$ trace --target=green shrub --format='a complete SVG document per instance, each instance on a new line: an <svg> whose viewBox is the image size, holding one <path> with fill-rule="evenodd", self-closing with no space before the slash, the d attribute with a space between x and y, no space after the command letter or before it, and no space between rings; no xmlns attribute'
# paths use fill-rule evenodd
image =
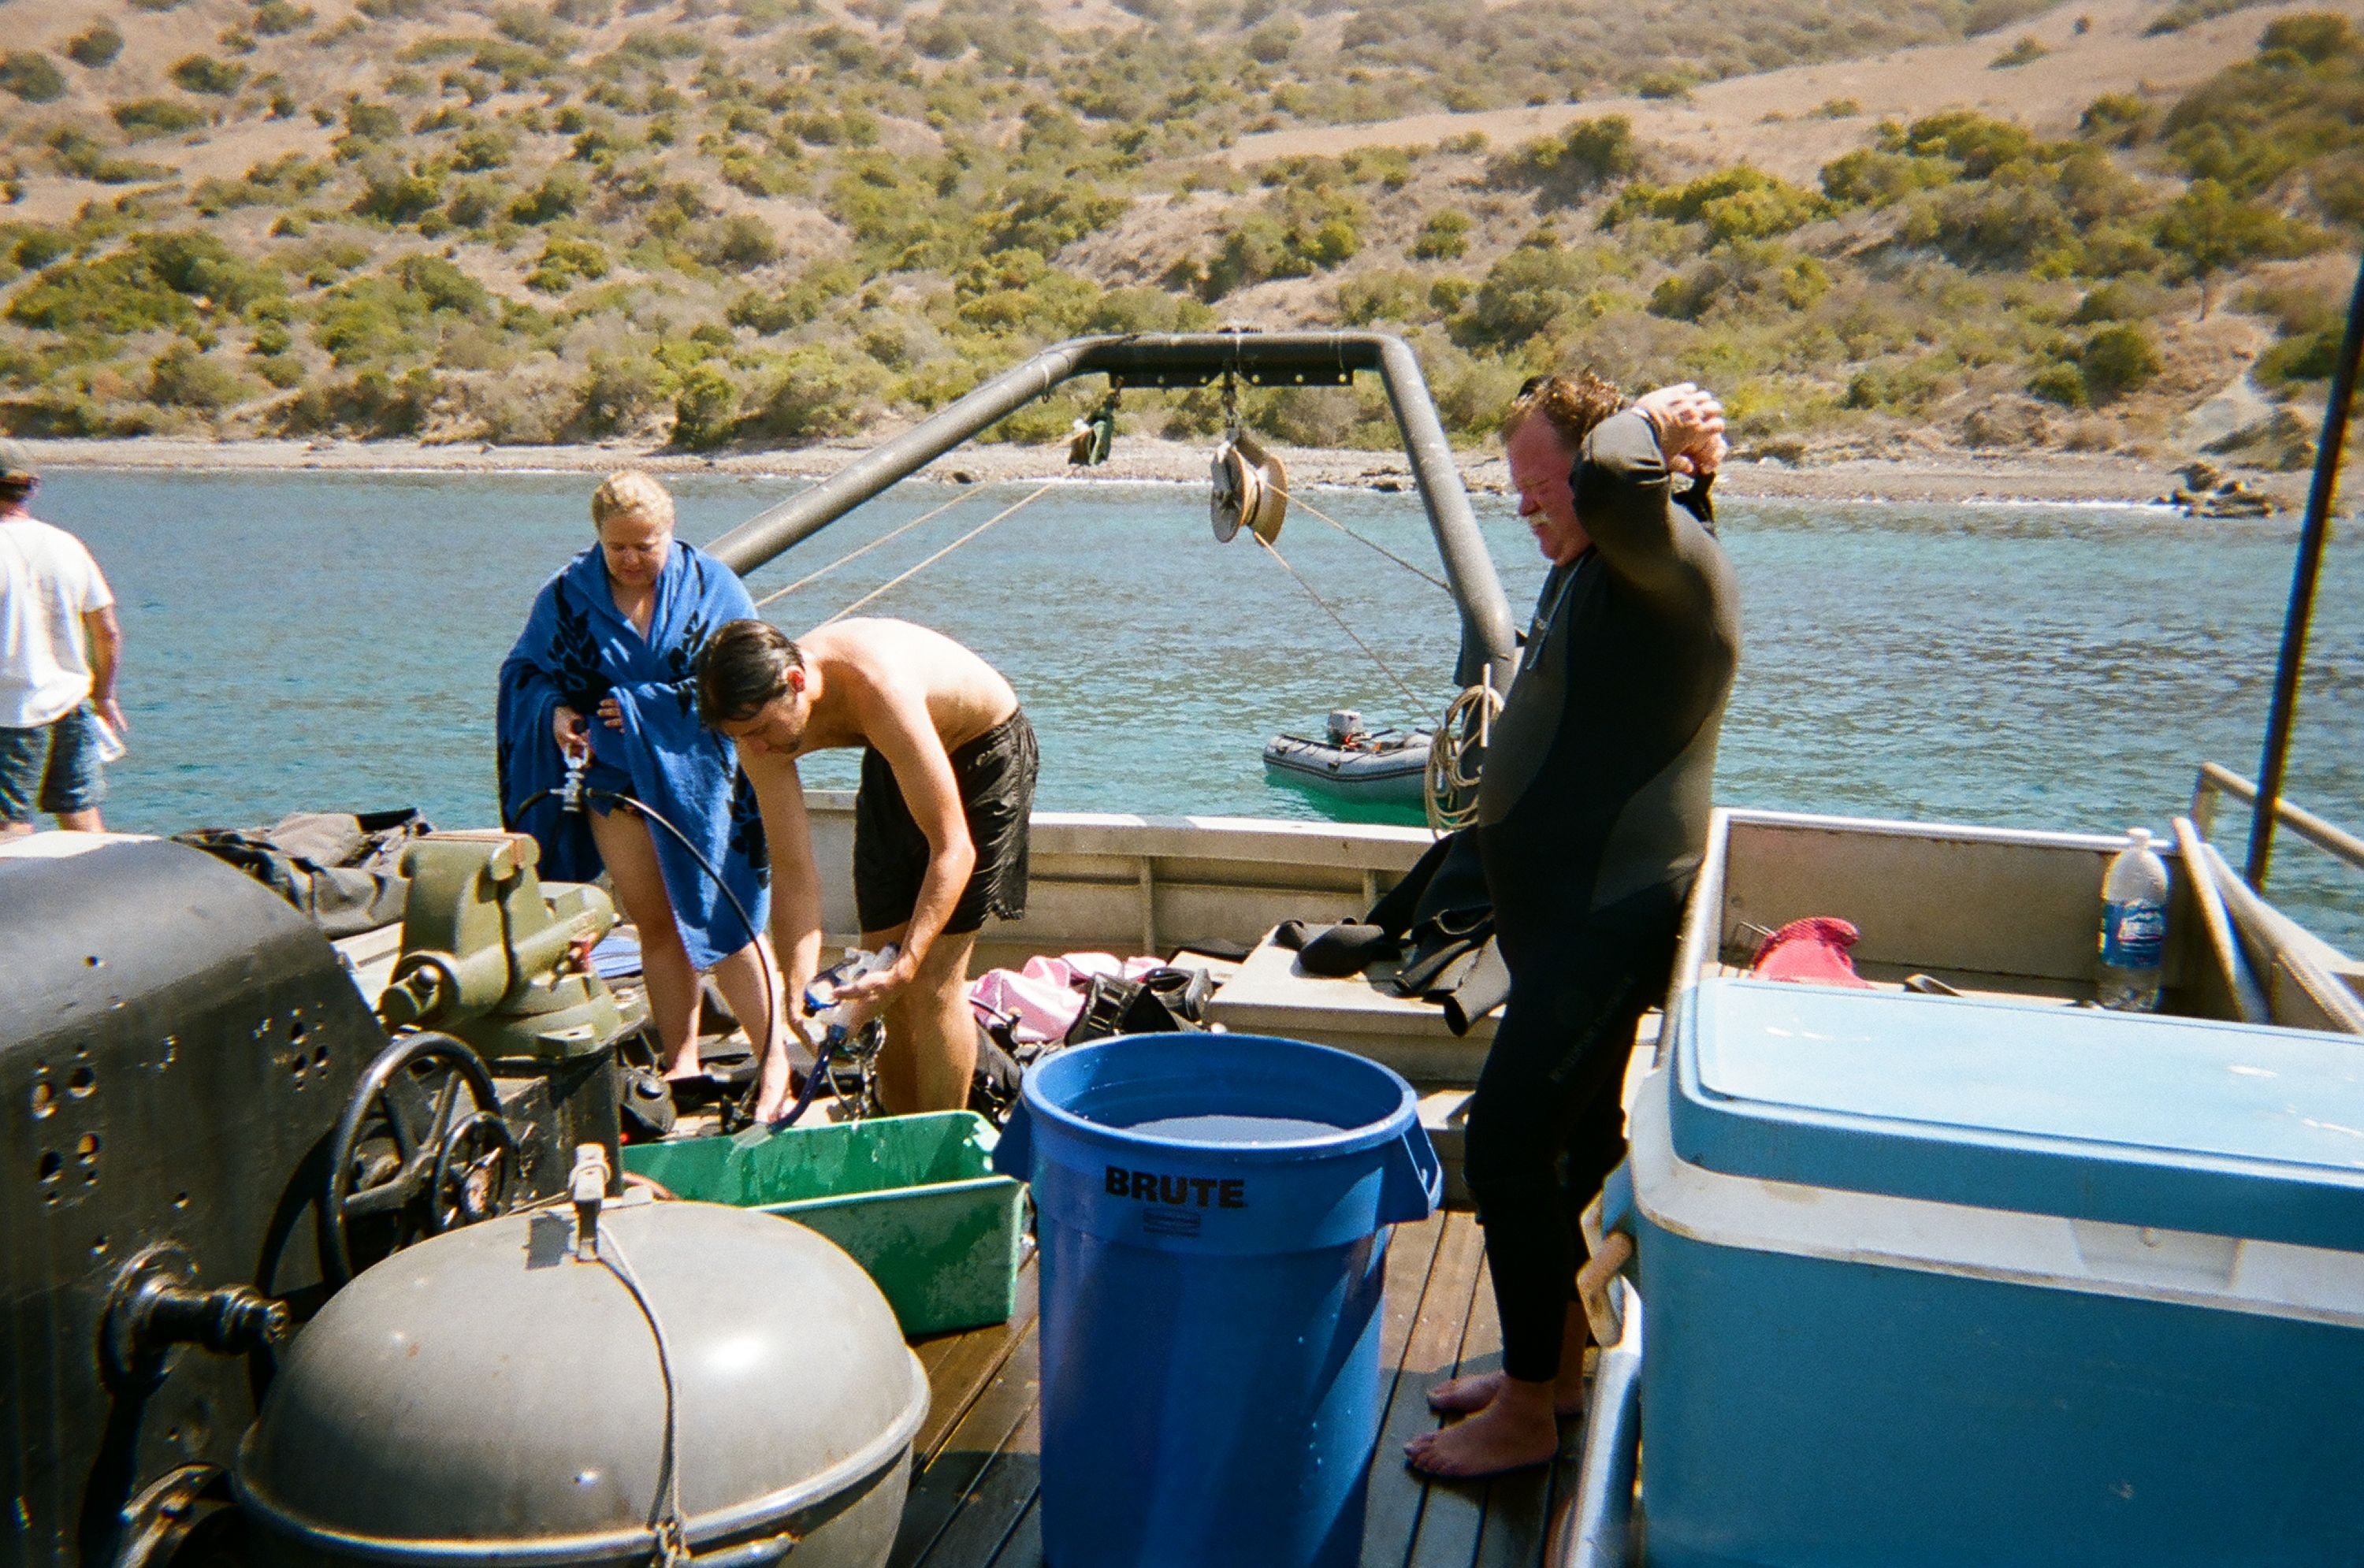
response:
<svg viewBox="0 0 2364 1568"><path fill-rule="evenodd" d="M1377 269L1340 283L1337 293L1340 314L1349 325L1363 326L1382 320L1408 321L1427 314L1426 281L1417 272L1398 269Z"/></svg>
<svg viewBox="0 0 2364 1568"><path fill-rule="evenodd" d="M65 47L66 54L77 63L88 69L102 69L112 63L120 54L125 41L119 32L102 20L95 24L72 39Z"/></svg>
<svg viewBox="0 0 2364 1568"><path fill-rule="evenodd" d="M1785 234L1827 213L1829 205L1818 195L1745 163L1701 177L1677 188L1660 188L1639 184L1626 188L1605 210L1600 221L1604 228L1614 227L1634 217L1645 215L1676 223L1704 222L1712 239L1761 239Z"/></svg>
<svg viewBox="0 0 2364 1568"><path fill-rule="evenodd" d="M536 264L524 279L528 286L539 292L555 294L567 292L582 281L595 281L608 275L612 264L608 251L595 241L585 239L553 236L547 239Z"/></svg>
<svg viewBox="0 0 2364 1568"><path fill-rule="evenodd" d="M683 376L675 402L675 419L670 439L673 445L694 450L712 448L729 439L735 424L739 395L738 388L721 370L710 364L700 364Z"/></svg>
<svg viewBox="0 0 2364 1568"><path fill-rule="evenodd" d="M348 102L343 117L349 135L358 140L385 140L397 138L404 134L401 113L391 106L369 102L354 97Z"/></svg>
<svg viewBox="0 0 2364 1568"><path fill-rule="evenodd" d="M2085 379L2077 364L2066 361L2056 361L2039 368L2025 384L2031 395L2066 408L2081 409L2089 406L2091 401Z"/></svg>
<svg viewBox="0 0 2364 1568"><path fill-rule="evenodd" d="M1035 333L1064 336L1078 328L1098 298L1098 287L1089 280L1051 265L1042 255L1030 250L1014 250L977 258L964 266L955 279L956 316L965 324L994 334Z"/></svg>
<svg viewBox="0 0 2364 1568"><path fill-rule="evenodd" d="M1489 171L1489 180L1497 184L1531 186L1556 203L1573 202L1599 187L1631 175L1638 163L1630 119L1621 116L1575 120L1561 134L1534 140L1496 162Z"/></svg>
<svg viewBox="0 0 2364 1568"><path fill-rule="evenodd" d="M681 377L649 355L593 355L582 389L582 411L576 421L584 435L632 435L660 422L681 388Z"/></svg>
<svg viewBox="0 0 2364 1568"><path fill-rule="evenodd" d="M199 351L186 340L174 343L150 362L146 397L158 405L214 414L245 400L251 387L235 368Z"/></svg>
<svg viewBox="0 0 2364 1568"><path fill-rule="evenodd" d="M1209 330L1216 324L1215 313L1198 299L1153 287L1132 286L1108 290L1100 295L1080 324L1080 330L1091 333L1174 333Z"/></svg>
<svg viewBox="0 0 2364 1568"><path fill-rule="evenodd" d="M67 90L66 78L46 54L20 50L0 55L0 87L26 103L50 103L63 96Z"/></svg>
<svg viewBox="0 0 2364 1568"><path fill-rule="evenodd" d="M698 260L712 267L743 270L762 266L780 259L781 245L769 225L750 213L738 213L723 217L701 228L691 239L690 248Z"/></svg>
<svg viewBox="0 0 2364 1568"><path fill-rule="evenodd" d="M374 171L364 176L363 190L349 208L354 215L396 225L414 223L441 206L445 195L438 180L424 172L405 172L397 168Z"/></svg>
<svg viewBox="0 0 2364 1568"><path fill-rule="evenodd" d="M1546 335L1565 313L1579 308L1608 274L1608 258L1598 250L1571 250L1554 243L1523 243L1496 262L1477 288L1466 320L1455 328L1473 343L1516 346Z"/></svg>
<svg viewBox="0 0 2364 1568"><path fill-rule="evenodd" d="M510 197L508 187L496 181L480 180L457 183L446 209L446 215L453 224L470 229L481 228L501 215Z"/></svg>
<svg viewBox="0 0 2364 1568"><path fill-rule="evenodd" d="M293 5L287 0L263 0L256 8L252 23L253 32L263 37L284 36L304 30L313 24L316 18L312 9Z"/></svg>
<svg viewBox="0 0 2364 1568"><path fill-rule="evenodd" d="M2287 50L2311 64L2323 64L2341 55L2358 52L2360 39L2347 17L2333 13L2314 12L2280 17L2267 25L2258 43L2260 53Z"/></svg>
<svg viewBox="0 0 2364 1568"><path fill-rule="evenodd" d="M1639 97L1651 100L1689 100L1697 78L1686 71L1658 70L1645 72L1636 78L1633 84L1633 92Z"/></svg>
<svg viewBox="0 0 2364 1568"><path fill-rule="evenodd" d="M2023 35L2011 48L1989 61L1989 69L2012 69L2031 63L2048 55L2051 50L2033 35Z"/></svg>
<svg viewBox="0 0 2364 1568"><path fill-rule="evenodd" d="M240 62L218 61L205 55L190 55L176 62L167 72L173 83L187 91L203 95L227 96L234 95L248 78L248 68Z"/></svg>
<svg viewBox="0 0 2364 1568"><path fill-rule="evenodd" d="M2024 128L1964 109L1952 109L1918 120L1897 134L1888 150L1905 151L1915 157L1948 159L1960 165L1962 173L1971 178L1985 178L2005 164L2034 161L2041 146Z"/></svg>
<svg viewBox="0 0 2364 1568"><path fill-rule="evenodd" d="M1825 196L1835 205L1887 207L1916 193L1950 183L1954 173L1946 161L1868 148L1854 150L1822 168L1819 182Z"/></svg>
<svg viewBox="0 0 2364 1568"><path fill-rule="evenodd" d="M2070 320L2080 325L2124 321L2139 322L2152 319L2164 312L2168 298L2166 291L2146 279L2137 281L2111 281L2097 284L2086 294Z"/></svg>
<svg viewBox="0 0 2364 1568"><path fill-rule="evenodd" d="M589 184L580 173L563 165L551 171L534 190L519 197L511 206L508 214L513 220L527 225L544 225L572 216L589 196Z"/></svg>
<svg viewBox="0 0 2364 1568"><path fill-rule="evenodd" d="M810 345L793 351L772 371L768 388L756 408L742 422L741 434L784 440L808 440L852 434L860 428L869 402L883 389L885 377L875 362L863 356L842 355L823 345Z"/></svg>
<svg viewBox="0 0 2364 1568"><path fill-rule="evenodd" d="M1076 240L1110 226L1127 211L1132 202L1123 195L1105 193L1094 186L1058 181L1046 182L1028 180L1014 184L1006 194L1000 211L989 221L986 240L989 249L1028 249L1047 257Z"/></svg>
<svg viewBox="0 0 2364 1568"><path fill-rule="evenodd" d="M36 271L70 253L72 248L71 238L57 230L37 225L14 229L6 247L6 255L16 267L28 271Z"/></svg>
<svg viewBox="0 0 2364 1568"><path fill-rule="evenodd" d="M2130 93L2112 93L2094 99L2080 115L2080 133L2112 146L2130 148L2144 138L2155 118L2151 106L2139 95Z"/></svg>
<svg viewBox="0 0 2364 1568"><path fill-rule="evenodd" d="M2256 361L2253 371L2259 380L2270 385L2287 388L2303 383L2327 381L2335 371L2343 332L2334 326L2285 338L2269 346Z"/></svg>
<svg viewBox="0 0 2364 1568"><path fill-rule="evenodd" d="M2149 383L2163 366L2154 337L2147 327L2138 323L2117 323L2099 328L2088 338L2079 354L2078 364L2091 398L2097 404L2110 402Z"/></svg>
<svg viewBox="0 0 2364 1568"><path fill-rule="evenodd" d="M733 301L725 317L731 323L769 336L813 322L838 301L850 295L862 281L858 272L842 263L826 263L809 270L779 294L766 296L750 289Z"/></svg>
<svg viewBox="0 0 2364 1568"><path fill-rule="evenodd" d="M178 100L148 97L116 105L109 110L110 116L129 139L136 140L160 136L180 135L210 125L211 117L203 109Z"/></svg>
<svg viewBox="0 0 2364 1568"><path fill-rule="evenodd" d="M1466 255L1468 248L1467 236L1473 225L1467 215L1455 209L1441 209L1429 216L1411 249L1411 257L1420 260L1455 260Z"/></svg>
<svg viewBox="0 0 2364 1568"><path fill-rule="evenodd" d="M433 372L419 366L397 377L377 369L363 370L341 381L308 388L282 406L276 423L280 432L290 435L310 435L340 431L363 437L390 438L414 434L423 426L441 387Z"/></svg>
<svg viewBox="0 0 2364 1568"><path fill-rule="evenodd" d="M515 152L515 139L507 131L496 127L480 126L464 131L453 145L452 168L463 172L484 172L506 167Z"/></svg>

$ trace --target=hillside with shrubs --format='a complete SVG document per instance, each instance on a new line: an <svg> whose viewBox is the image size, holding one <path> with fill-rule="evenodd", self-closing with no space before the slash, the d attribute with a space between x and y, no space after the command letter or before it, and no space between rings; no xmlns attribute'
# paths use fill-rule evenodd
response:
<svg viewBox="0 0 2364 1568"><path fill-rule="evenodd" d="M2046 53L2020 0L1838 0L1728 8L1702 40L1692 6L1321 0L4 0L12 41L0 68L0 425L18 436L391 438L515 444L633 439L693 450L856 437L920 418L1050 340L1080 333L1353 324L1402 332L1417 346L1455 439L1476 444L1524 376L1577 361L1634 384L1687 376L1724 393L1742 450L1794 460L1956 448L2172 451L2190 409L2237 384L2248 411L2216 450L2269 469L2304 462L2364 226L2364 35L2347 15L2277 8L2243 20L2242 48L2196 87L2098 95L2057 135L1936 97L1925 114L1878 120L1844 100L1812 111L1846 148L1807 180L1669 145L1600 100L1666 104L1721 79L1991 35L1994 72L2022 71ZM1539 140L1497 147L1481 134L1242 164L1239 139L1281 129L1571 103L1578 117ZM1314 446L1393 446L1377 387L1258 393L1249 413L1281 439ZM1212 428L1218 406L1205 393L1130 396L1126 428L1183 437ZM1097 389L1078 389L1005 420L1000 439L1052 439ZM2145 9L2146 27L2170 31L2240 9L2232 0L2177 0Z"/></svg>

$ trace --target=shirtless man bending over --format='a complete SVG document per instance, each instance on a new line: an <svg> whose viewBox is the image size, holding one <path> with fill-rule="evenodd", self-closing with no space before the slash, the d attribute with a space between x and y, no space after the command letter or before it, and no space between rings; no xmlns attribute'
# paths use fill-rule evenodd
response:
<svg viewBox="0 0 2364 1568"><path fill-rule="evenodd" d="M797 760L822 749L864 747L853 859L856 905L864 948L899 947L895 963L839 991L861 1019L883 1014L887 1038L877 1065L886 1108L896 1115L965 1106L976 1055L976 1026L965 992L976 936L987 914L1013 919L1024 912L1029 822L1037 771L1036 738L1008 681L975 653L940 633L902 620L864 618L831 623L797 641L759 619L729 622L708 641L697 667L699 710L705 723L733 740L757 797L773 862L773 939L786 976L789 1023L810 1044L802 998L820 964L821 902ZM791 1102L790 1066L783 1040L764 1062L755 1117L773 1121Z"/></svg>

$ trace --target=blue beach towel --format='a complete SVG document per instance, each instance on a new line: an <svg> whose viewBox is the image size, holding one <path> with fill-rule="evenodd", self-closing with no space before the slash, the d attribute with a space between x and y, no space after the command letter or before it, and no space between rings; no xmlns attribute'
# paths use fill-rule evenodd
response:
<svg viewBox="0 0 2364 1568"><path fill-rule="evenodd" d="M537 839L542 874L555 881L591 881L603 867L585 817L564 812L547 792L564 782L564 760L551 733L554 708L562 703L586 717L594 760L590 784L629 794L665 816L718 868L759 929L767 921L768 860L755 799L730 741L701 726L696 714L695 662L708 638L728 621L755 615L748 592L734 573L693 547L675 541L661 576L646 639L616 608L602 552L595 544L552 577L538 594L525 629L502 666L497 715L497 753L503 824ZM691 962L703 971L746 945L752 934L697 861L661 825L649 825L662 873ZM624 727L613 730L597 716L600 701L612 695L620 708Z"/></svg>

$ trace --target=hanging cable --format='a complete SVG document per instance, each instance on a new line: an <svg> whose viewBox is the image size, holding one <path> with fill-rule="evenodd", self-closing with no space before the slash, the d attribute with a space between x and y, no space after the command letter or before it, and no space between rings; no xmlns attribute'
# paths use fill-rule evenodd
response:
<svg viewBox="0 0 2364 1568"><path fill-rule="evenodd" d="M648 1524L652 1539L652 1568L686 1568L694 1559L686 1539L687 1520L682 1505L678 1470L679 1395L673 1357L665 1330L612 1229L599 1227L596 1218L592 1220L599 1245L597 1258L627 1290L651 1331L665 1391L664 1418L660 1454L660 1474Z"/></svg>
<svg viewBox="0 0 2364 1568"><path fill-rule="evenodd" d="M861 546L814 572L754 601L754 607L759 609L833 573L841 567L952 509L969 498L969 493L965 492L908 521L877 539Z"/></svg>
<svg viewBox="0 0 2364 1568"><path fill-rule="evenodd" d="M910 568L824 619L820 625L826 626L849 616L1031 504L1056 486L1056 481L1046 484Z"/></svg>
<svg viewBox="0 0 2364 1568"><path fill-rule="evenodd" d="M1282 486L1275 485L1275 489L1283 498L1312 517L1361 543L1449 595L1452 591L1450 584L1320 510L1309 501Z"/></svg>
<svg viewBox="0 0 2364 1568"><path fill-rule="evenodd" d="M1438 723L1434 709L1407 684L1366 642L1355 633L1341 614L1310 585L1273 545L1259 536L1251 535L1331 617L1345 634L1399 691L1433 723Z"/></svg>

